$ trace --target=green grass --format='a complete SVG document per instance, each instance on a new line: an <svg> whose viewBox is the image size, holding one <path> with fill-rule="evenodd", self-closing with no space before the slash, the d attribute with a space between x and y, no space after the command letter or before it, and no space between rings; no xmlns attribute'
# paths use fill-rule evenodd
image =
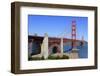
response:
<svg viewBox="0 0 100 76"><path fill-rule="evenodd" d="M31 60L44 60L44 59L43 55L42 57L30 57L28 58L29 62Z"/></svg>
<svg viewBox="0 0 100 76"><path fill-rule="evenodd" d="M63 59L69 59L69 56L63 55L62 57L58 56L49 55L48 59L50 60L54 60ZM29 59L29 61L32 60L45 60L43 56L41 57L29 57L28 61Z"/></svg>
<svg viewBox="0 0 100 76"><path fill-rule="evenodd" d="M47 58L50 59L69 59L69 57L65 55L61 56L63 57L57 56L53 56L51 55Z"/></svg>

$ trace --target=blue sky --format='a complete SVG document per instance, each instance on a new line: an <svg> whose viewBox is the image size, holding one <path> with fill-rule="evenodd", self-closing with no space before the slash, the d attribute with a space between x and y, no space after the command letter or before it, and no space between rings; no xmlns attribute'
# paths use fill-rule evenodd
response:
<svg viewBox="0 0 100 76"><path fill-rule="evenodd" d="M28 34L30 35L34 35L36 32L38 35L39 36L44 36L44 33L48 33L49 37L55 37L60 36L63 34L61 33L66 34L68 34L64 37L67 38L71 38L71 31L72 21L74 20L76 21L76 25L77 31L76 29L77 35L77 39L81 40L79 39L83 38L81 37L84 36L84 40L87 41L88 39L88 17L82 17L68 16L58 16L44 15L28 15Z"/></svg>

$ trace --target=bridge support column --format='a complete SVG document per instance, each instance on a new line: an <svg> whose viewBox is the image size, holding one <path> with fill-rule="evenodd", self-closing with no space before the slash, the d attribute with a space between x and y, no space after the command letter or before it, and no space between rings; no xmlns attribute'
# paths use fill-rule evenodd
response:
<svg viewBox="0 0 100 76"><path fill-rule="evenodd" d="M63 37L61 37L61 53L63 56Z"/></svg>
<svg viewBox="0 0 100 76"><path fill-rule="evenodd" d="M33 41L32 39L31 42L28 43L28 49L29 53L28 51L29 58L30 57L32 53L32 49Z"/></svg>
<svg viewBox="0 0 100 76"><path fill-rule="evenodd" d="M48 37L47 32L44 37L43 41L41 45L41 53L44 58L44 59L48 59L48 55L49 51L48 46Z"/></svg>

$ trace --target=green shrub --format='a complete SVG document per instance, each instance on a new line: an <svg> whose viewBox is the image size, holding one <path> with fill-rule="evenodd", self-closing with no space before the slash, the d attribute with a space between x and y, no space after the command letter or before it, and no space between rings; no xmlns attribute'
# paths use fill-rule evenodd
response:
<svg viewBox="0 0 100 76"><path fill-rule="evenodd" d="M62 59L69 59L69 56L63 55Z"/></svg>
<svg viewBox="0 0 100 76"><path fill-rule="evenodd" d="M41 59L44 60L44 57L42 55Z"/></svg>
<svg viewBox="0 0 100 76"><path fill-rule="evenodd" d="M54 56L51 55L47 58L50 59L69 59L69 56L63 55L62 57L58 56Z"/></svg>
<svg viewBox="0 0 100 76"><path fill-rule="evenodd" d="M61 56L63 57L57 56L50 55L49 54L48 59L53 59L51 60L58 59L69 59L69 56L65 55ZM32 60L45 60L43 56L41 57L30 57L27 59Z"/></svg>
<svg viewBox="0 0 100 76"><path fill-rule="evenodd" d="M51 55L49 55L48 59L55 59L55 57Z"/></svg>
<svg viewBox="0 0 100 76"><path fill-rule="evenodd" d="M61 57L59 56L54 57L57 59L61 59Z"/></svg>
<svg viewBox="0 0 100 76"><path fill-rule="evenodd" d="M32 57L29 57L28 60L32 60Z"/></svg>

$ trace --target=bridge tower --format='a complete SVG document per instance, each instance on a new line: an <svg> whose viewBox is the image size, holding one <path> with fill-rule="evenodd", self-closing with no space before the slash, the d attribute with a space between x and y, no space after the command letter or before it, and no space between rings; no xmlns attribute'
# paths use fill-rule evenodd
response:
<svg viewBox="0 0 100 76"><path fill-rule="evenodd" d="M76 46L76 21L74 19L72 22L72 47L75 48Z"/></svg>
<svg viewBox="0 0 100 76"><path fill-rule="evenodd" d="M72 59L76 59L79 58L78 50L80 49L77 49L76 45L77 47L76 42L76 21L74 19L72 22L72 34L71 32L72 38L72 50L70 54L70 58Z"/></svg>

